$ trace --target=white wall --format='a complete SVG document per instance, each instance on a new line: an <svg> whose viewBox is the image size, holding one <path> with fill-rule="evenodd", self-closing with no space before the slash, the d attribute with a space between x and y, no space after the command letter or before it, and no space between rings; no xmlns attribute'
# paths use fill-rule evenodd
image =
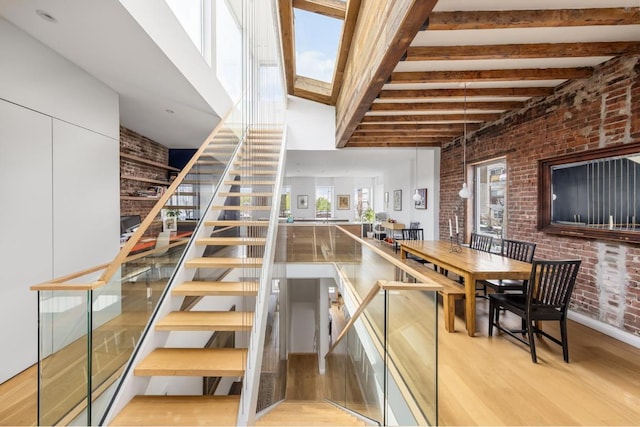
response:
<svg viewBox="0 0 640 427"><path fill-rule="evenodd" d="M402 164L397 165L393 173L388 173L383 176L383 192L389 192L389 201L388 206L383 205L383 210L392 218L408 227L410 222L420 222L420 228L424 228L424 236L425 240L439 239L437 222L439 215L439 192L440 186L439 179L440 149L418 150L418 170L416 182L415 167L416 167L415 156ZM427 188L427 200L426 209L415 209L412 197L416 188ZM398 211L394 210L394 190L402 190L402 209Z"/></svg>
<svg viewBox="0 0 640 427"><path fill-rule="evenodd" d="M37 362L37 316L36 294L28 290L30 285L110 261L119 250L119 125L118 94L105 85L4 20L0 18L0 51L4 53L0 70L0 197L0 223L5 224L0 242L0 268L4 281L0 291L0 335L3 350L0 354L0 383Z"/></svg>
<svg viewBox="0 0 640 427"><path fill-rule="evenodd" d="M288 293L291 321L290 319L289 351L293 353L310 353L314 352L314 338L316 331L317 288L319 284L317 279L294 279L288 281Z"/></svg>
<svg viewBox="0 0 640 427"><path fill-rule="evenodd" d="M328 186L333 187L333 198L332 202L333 214L333 218L355 221L355 188L369 187L375 193L375 178L361 177L345 176L343 177L291 177L285 178L284 185L290 186L291 190L291 209L293 217L299 219L306 219L315 218L315 208L316 186ZM349 195L349 209L338 209L338 195ZM308 195L309 207L306 209L298 209L297 202L299 195Z"/></svg>
<svg viewBox="0 0 640 427"><path fill-rule="evenodd" d="M288 96L287 113L287 150L335 150L335 107L329 106L315 102L292 96Z"/></svg>

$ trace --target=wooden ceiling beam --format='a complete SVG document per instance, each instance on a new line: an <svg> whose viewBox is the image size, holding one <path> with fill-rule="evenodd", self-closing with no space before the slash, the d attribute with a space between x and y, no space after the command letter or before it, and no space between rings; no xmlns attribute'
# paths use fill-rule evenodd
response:
<svg viewBox="0 0 640 427"><path fill-rule="evenodd" d="M479 96L519 97L530 97L547 96L553 93L554 87L518 87L516 88L466 88L466 94L468 97ZM430 89L408 90L398 90L392 89L386 90L382 90L378 96L381 99L400 99L431 98L438 98L461 97L465 96L465 89Z"/></svg>
<svg viewBox="0 0 640 427"><path fill-rule="evenodd" d="M640 7L621 7L619 8L566 9L486 11L459 11L432 13L429 17L428 30L456 30L479 29L522 28L547 27L561 27L607 25L631 25L640 24Z"/></svg>
<svg viewBox="0 0 640 427"><path fill-rule="evenodd" d="M419 141L424 142L450 140L453 138L450 136L444 136L446 137L438 136L433 137L417 136L369 136L365 137L353 136L350 139L351 142L410 142L414 144Z"/></svg>
<svg viewBox="0 0 640 427"><path fill-rule="evenodd" d="M294 34L293 14L292 5L292 0L278 0L278 9L280 20L280 29L283 54L283 62L287 91L288 94L293 95L294 91L295 69L295 57Z"/></svg>
<svg viewBox="0 0 640 427"><path fill-rule="evenodd" d="M342 86L344 76L344 72L351 47L357 20L360 9L361 0L348 0L346 14L344 21L342 35L339 43L335 69L334 72L332 93L331 96L331 104L335 105Z"/></svg>
<svg viewBox="0 0 640 427"><path fill-rule="evenodd" d="M640 45L637 41L625 41L621 42L570 43L508 44L501 45L463 46L424 46L408 47L406 61L468 60L548 58L610 56L617 56L629 53L639 53Z"/></svg>
<svg viewBox="0 0 640 427"><path fill-rule="evenodd" d="M571 68L548 68L483 70L445 71L405 72L396 72L391 74L391 83L433 83L456 82L495 81L513 81L534 80L579 79L591 77L592 72L592 68L588 67L575 67Z"/></svg>
<svg viewBox="0 0 640 427"><path fill-rule="evenodd" d="M314 79L300 76L296 76L294 86L293 95L307 99L325 104L330 104L331 100L331 84Z"/></svg>
<svg viewBox="0 0 640 427"><path fill-rule="evenodd" d="M293 7L310 12L317 13L329 17L344 20L346 12L346 3L338 0L293 0Z"/></svg>
<svg viewBox="0 0 640 427"><path fill-rule="evenodd" d="M466 119L467 123L490 121L497 120L503 113L487 113L473 114L467 111L467 114L421 114L415 115L411 114L393 115L371 115L365 116L362 120L363 123L378 123L385 122L389 123L396 122L437 122L458 121L462 121Z"/></svg>
<svg viewBox="0 0 640 427"><path fill-rule="evenodd" d="M339 148L344 146L364 116L403 55L431 12L437 0L406 0L389 2L368 1L362 3L356 25L351 49L345 69L343 83L336 104L336 146Z"/></svg>
<svg viewBox="0 0 640 427"><path fill-rule="evenodd" d="M451 141L451 138L442 138L438 140L428 141L411 141L389 140L389 139L382 141L367 141L350 139L346 147L354 148L358 147L363 148L379 147L384 148L412 148L415 150L416 147L424 148L431 147L441 147L443 143Z"/></svg>
<svg viewBox="0 0 640 427"><path fill-rule="evenodd" d="M414 124L396 123L364 123L357 127L355 133L380 132L410 131L416 131L422 133L435 132L457 132L463 130L463 123L442 123L424 124L418 123ZM479 128L481 124L473 123L467 123L467 130L475 130Z"/></svg>
<svg viewBox="0 0 640 427"><path fill-rule="evenodd" d="M453 109L460 110L466 109L471 110L503 110L518 109L524 107L524 102L518 101L496 101L494 102L462 102L399 102L389 103L377 102L372 104L371 111L417 111L440 110L449 110Z"/></svg>
<svg viewBox="0 0 640 427"><path fill-rule="evenodd" d="M441 147L444 142L449 142L446 140L441 141L427 142L417 141L419 142L361 142L357 141L355 142L349 141L346 145L346 147L353 148L416 148L416 146L422 148L437 147Z"/></svg>
<svg viewBox="0 0 640 427"><path fill-rule="evenodd" d="M404 131L400 130L391 132L390 131L370 132L365 133L356 131L352 136L352 140L355 138L362 138L383 137L387 138L394 137L428 138L450 138L454 136L462 135L463 131L459 130L449 131L427 132Z"/></svg>

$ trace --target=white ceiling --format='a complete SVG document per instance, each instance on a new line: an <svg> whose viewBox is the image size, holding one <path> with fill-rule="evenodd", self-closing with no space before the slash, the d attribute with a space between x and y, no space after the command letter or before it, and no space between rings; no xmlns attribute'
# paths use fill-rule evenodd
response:
<svg viewBox="0 0 640 427"><path fill-rule="evenodd" d="M107 85L120 95L120 119L122 125L171 148L189 148L199 146L219 121L218 115L131 16L118 0L0 0L0 16L9 21ZM57 23L49 23L35 14L39 8L56 17ZM173 115L165 111L172 110Z"/></svg>

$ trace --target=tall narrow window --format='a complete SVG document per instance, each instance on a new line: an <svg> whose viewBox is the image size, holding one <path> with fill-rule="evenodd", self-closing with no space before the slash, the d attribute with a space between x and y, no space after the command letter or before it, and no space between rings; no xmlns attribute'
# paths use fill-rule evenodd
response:
<svg viewBox="0 0 640 427"><path fill-rule="evenodd" d="M194 44L200 53L203 53L204 37L204 25L203 4L203 0L165 0L174 14Z"/></svg>
<svg viewBox="0 0 640 427"><path fill-rule="evenodd" d="M372 207L371 192L371 188L365 187L361 188L355 188L354 199L355 215L357 220L362 220L362 215L366 212L368 208Z"/></svg>
<svg viewBox="0 0 640 427"><path fill-rule="evenodd" d="M242 34L240 22L229 5L226 0L216 0L216 73L218 78L227 91L233 101L238 100L242 93L242 76L243 72L242 55Z"/></svg>
<svg viewBox="0 0 640 427"><path fill-rule="evenodd" d="M505 237L507 216L506 205L506 185L507 179L505 159L499 159L474 166L475 175L474 220L474 231L480 234L493 236L498 239Z"/></svg>
<svg viewBox="0 0 640 427"><path fill-rule="evenodd" d="M284 186L282 190L280 202L280 212L279 216L282 218L288 217L289 214L291 214L291 186Z"/></svg>
<svg viewBox="0 0 640 427"><path fill-rule="evenodd" d="M317 186L316 189L316 218L331 218L333 215L332 203L333 197L333 187L327 186Z"/></svg>

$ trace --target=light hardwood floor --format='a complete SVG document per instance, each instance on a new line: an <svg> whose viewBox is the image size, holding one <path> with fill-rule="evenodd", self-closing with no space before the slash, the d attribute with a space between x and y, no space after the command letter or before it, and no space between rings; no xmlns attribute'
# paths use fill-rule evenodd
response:
<svg viewBox="0 0 640 427"><path fill-rule="evenodd" d="M527 347L503 335L487 338L487 302L479 299L477 313L477 337L471 338L466 334L461 310L456 318L456 333L447 333L444 329L440 307L438 327L439 343L439 424L444 425L640 425L640 349L632 347L569 320L569 337L570 363L564 364L560 347L543 339L537 341L539 364L533 364ZM0 385L0 425L35 425L35 397L36 379L33 369ZM320 396L303 391L299 394L302 399L316 400ZM308 369L317 370L317 364L311 362ZM301 371L302 376L310 375Z"/></svg>

